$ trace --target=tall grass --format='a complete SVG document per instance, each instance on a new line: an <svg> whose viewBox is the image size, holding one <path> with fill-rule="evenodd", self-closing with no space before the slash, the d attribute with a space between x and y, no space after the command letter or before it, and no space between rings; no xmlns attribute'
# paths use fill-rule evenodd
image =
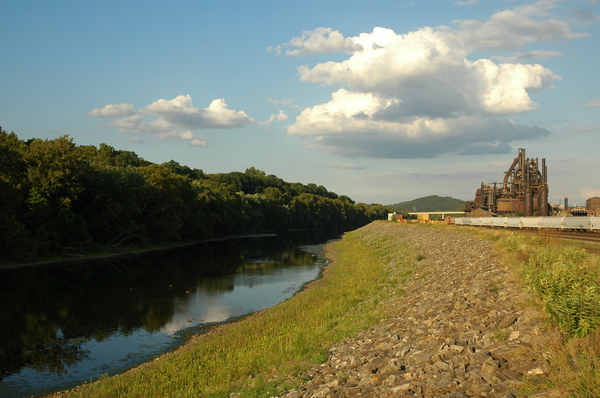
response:
<svg viewBox="0 0 600 398"><path fill-rule="evenodd" d="M584 337L600 325L600 262L597 255L591 255L587 250L572 243L560 242L557 238L552 239L545 236L533 235L513 234L506 235L498 244L515 259L519 260L524 282L529 290L534 292L542 301L545 309L563 333L568 337Z"/></svg>
<svg viewBox="0 0 600 398"><path fill-rule="evenodd" d="M389 236L372 228L371 232L361 229L345 235L343 240L335 243L336 262L325 269L324 276L293 298L270 309L245 318L235 323L217 327L207 333L196 337L182 348L121 375L103 379L69 392L64 396L109 397L228 397L232 392L241 397L258 397L271 396L302 383L301 373L314 364L322 363L326 358L330 346L341 339L355 335L357 331L365 328L392 314L390 306L382 304L401 289L401 283L412 274L412 269L418 267L416 258L406 254L407 249Z"/></svg>
<svg viewBox="0 0 600 398"><path fill-rule="evenodd" d="M594 257L590 256L586 250L573 247L558 248L550 245L541 249L535 250L523 267L526 280L531 288L538 294L543 301L546 309L563 332L568 336L585 337L593 330L597 329L600 321L600 295L599 286L600 278L598 262Z"/></svg>

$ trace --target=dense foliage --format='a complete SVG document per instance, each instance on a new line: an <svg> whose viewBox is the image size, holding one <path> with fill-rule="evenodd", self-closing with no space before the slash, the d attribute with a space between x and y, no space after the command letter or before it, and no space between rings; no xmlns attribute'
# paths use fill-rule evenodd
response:
<svg viewBox="0 0 600 398"><path fill-rule="evenodd" d="M34 139L23 141L14 133L7 133L0 128L0 259L32 260L40 256L86 252L107 248L122 249L129 246L193 240L246 232L279 231L289 229L356 228L376 219L385 219L389 209L381 205L356 204L346 196L340 196L316 184L289 183L254 168L241 172L210 174L181 165L173 160L163 164L155 164L142 159L134 152L119 150L105 144L94 146L78 146L67 136L50 140Z"/></svg>
<svg viewBox="0 0 600 398"><path fill-rule="evenodd" d="M465 201L449 197L441 197L437 195L432 195L423 197L409 201L388 205L392 208L398 211L415 212L440 211L464 211L465 207Z"/></svg>

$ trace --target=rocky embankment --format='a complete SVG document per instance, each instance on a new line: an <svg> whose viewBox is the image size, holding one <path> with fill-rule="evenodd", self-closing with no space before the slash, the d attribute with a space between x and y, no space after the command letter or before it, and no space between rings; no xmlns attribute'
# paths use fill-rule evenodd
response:
<svg viewBox="0 0 600 398"><path fill-rule="evenodd" d="M406 256L424 253L418 258L419 270L392 302L381 304L397 307L396 315L332 347L326 363L313 367L304 375L309 380L300 387L280 395L286 398L315 397L511 397L524 396L519 391L523 378L534 376L544 377L549 366L539 345L553 331L544 331L541 323L545 316L533 307L530 296L525 293L508 267L494 250L491 243L458 231L434 228L378 223L364 228L364 234L392 234L398 242L407 242L409 246ZM535 397L552 397L561 396L557 392L546 392Z"/></svg>

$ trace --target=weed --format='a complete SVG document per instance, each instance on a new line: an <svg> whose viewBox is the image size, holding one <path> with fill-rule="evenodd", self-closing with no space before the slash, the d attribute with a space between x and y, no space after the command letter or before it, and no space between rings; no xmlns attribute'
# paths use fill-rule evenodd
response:
<svg viewBox="0 0 600 398"><path fill-rule="evenodd" d="M584 337L599 326L600 320L600 309L599 266L585 250L572 247L563 247L545 246L537 250L523 267L526 281L529 283L530 289L535 291L545 303L545 308L555 321L563 332L570 336Z"/></svg>
<svg viewBox="0 0 600 398"><path fill-rule="evenodd" d="M494 293L498 292L498 286L494 283L490 283L486 286L486 290L489 292Z"/></svg>
<svg viewBox="0 0 600 398"><path fill-rule="evenodd" d="M508 329L500 329L494 334L494 338L500 341L506 340L510 335L510 330Z"/></svg>

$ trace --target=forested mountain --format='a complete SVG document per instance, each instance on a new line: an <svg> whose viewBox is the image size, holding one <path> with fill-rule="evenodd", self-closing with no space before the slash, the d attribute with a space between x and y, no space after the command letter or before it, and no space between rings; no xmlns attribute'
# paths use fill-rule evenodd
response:
<svg viewBox="0 0 600 398"><path fill-rule="evenodd" d="M435 195L432 195L423 197L409 201L388 205L390 207L398 211L414 212L435 211L460 211L464 210L465 201L449 197L442 197Z"/></svg>
<svg viewBox="0 0 600 398"><path fill-rule="evenodd" d="M105 144L94 146L78 146L67 136L51 140L34 139L23 141L14 133L7 133L0 128L0 260L13 259L27 261L43 256L80 253L109 248L120 250L131 246L193 240L238 233L299 229L354 228L364 225L375 219L385 219L389 210L387 206L356 203L346 196L340 196L316 184L289 183L252 167L241 172L206 174L201 170L188 168L172 160L163 164L155 164L142 159L134 152L119 150Z"/></svg>

